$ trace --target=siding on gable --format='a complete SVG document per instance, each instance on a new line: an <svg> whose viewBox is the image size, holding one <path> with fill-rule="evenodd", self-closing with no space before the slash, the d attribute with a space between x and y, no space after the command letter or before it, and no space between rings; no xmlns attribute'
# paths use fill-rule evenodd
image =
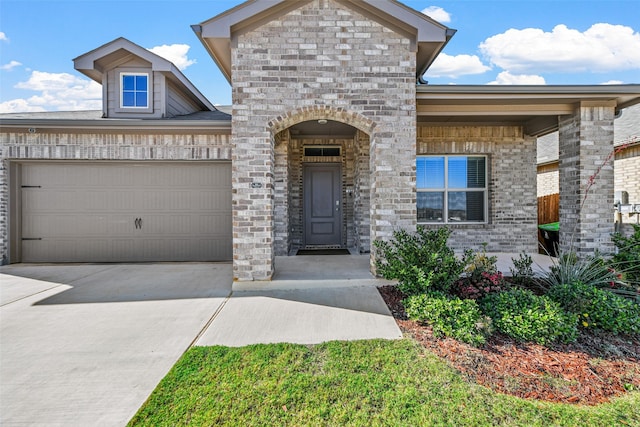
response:
<svg viewBox="0 0 640 427"><path fill-rule="evenodd" d="M195 104L180 93L177 89L174 84L167 80L165 93L166 101L166 117L172 117L194 113L200 110Z"/></svg>

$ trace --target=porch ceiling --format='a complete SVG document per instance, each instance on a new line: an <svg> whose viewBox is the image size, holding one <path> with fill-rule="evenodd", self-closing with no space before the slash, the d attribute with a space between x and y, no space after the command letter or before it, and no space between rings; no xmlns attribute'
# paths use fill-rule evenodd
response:
<svg viewBox="0 0 640 427"><path fill-rule="evenodd" d="M290 133L293 138L303 139L318 138L352 139L355 135L357 129L347 124L331 120L327 120L326 123L322 124L315 120L299 123L289 128Z"/></svg>
<svg viewBox="0 0 640 427"><path fill-rule="evenodd" d="M451 85L445 86L419 85L416 91L416 109L419 122L455 124L453 123L494 123L517 124L524 126L526 134L538 136L557 130L558 122L557 118L561 115L572 114L580 103L593 102L608 104L614 107L617 111L640 102L640 85L602 85L586 86L582 85L560 86L502 86L480 85Z"/></svg>

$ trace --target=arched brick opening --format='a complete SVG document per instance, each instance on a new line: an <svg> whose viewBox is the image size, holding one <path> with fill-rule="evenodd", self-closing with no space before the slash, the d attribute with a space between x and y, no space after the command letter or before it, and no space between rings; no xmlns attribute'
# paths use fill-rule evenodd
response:
<svg viewBox="0 0 640 427"><path fill-rule="evenodd" d="M312 168L339 168L340 180L339 196L341 209L339 215L340 237L330 245L349 249L353 252L366 253L370 252L371 235L370 204L371 172L370 148L372 135L376 126L375 122L361 114L327 106L311 106L297 109L277 117L267 123L274 142L274 251L276 256L281 256L294 253L298 249L314 247L309 235L308 218L305 213L311 209L304 208L308 202L308 193L305 189L309 172ZM311 137L304 137L296 134L296 129L308 122L315 122L319 120L326 120L348 125L353 131L353 136L348 137L333 135L329 132ZM339 155L320 157L307 155L306 148L311 146L339 147Z"/></svg>
<svg viewBox="0 0 640 427"><path fill-rule="evenodd" d="M273 135L277 135L280 132L298 123L306 121L324 119L338 121L352 126L366 133L371 137L376 126L375 122L359 113L338 108L326 105L314 105L300 108L279 116L269 121L268 126Z"/></svg>

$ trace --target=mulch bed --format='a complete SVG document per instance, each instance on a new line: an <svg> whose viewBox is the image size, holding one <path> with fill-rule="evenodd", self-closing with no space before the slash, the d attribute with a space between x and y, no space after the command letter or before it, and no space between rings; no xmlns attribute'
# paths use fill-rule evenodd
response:
<svg viewBox="0 0 640 427"><path fill-rule="evenodd" d="M632 337L593 332L581 334L575 343L547 347L531 343L519 343L504 335L495 333L482 348L477 348L450 338L437 338L433 336L431 328L414 321L408 320L402 304L403 294L395 286L383 286L379 291L404 334L411 336L429 350L448 361L468 378L495 391L520 397L555 402L594 405L602 403L629 390L640 390L640 339Z"/></svg>

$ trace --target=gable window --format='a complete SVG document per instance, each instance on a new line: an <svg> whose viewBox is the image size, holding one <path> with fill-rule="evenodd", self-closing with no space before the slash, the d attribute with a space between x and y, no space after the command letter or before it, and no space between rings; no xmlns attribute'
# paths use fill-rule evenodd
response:
<svg viewBox="0 0 640 427"><path fill-rule="evenodd" d="M121 108L149 108L149 75L145 73L120 73L121 79L120 85L121 89Z"/></svg>
<svg viewBox="0 0 640 427"><path fill-rule="evenodd" d="M417 221L425 223L483 223L487 221L487 185L486 156L419 156L416 161L417 187Z"/></svg>

